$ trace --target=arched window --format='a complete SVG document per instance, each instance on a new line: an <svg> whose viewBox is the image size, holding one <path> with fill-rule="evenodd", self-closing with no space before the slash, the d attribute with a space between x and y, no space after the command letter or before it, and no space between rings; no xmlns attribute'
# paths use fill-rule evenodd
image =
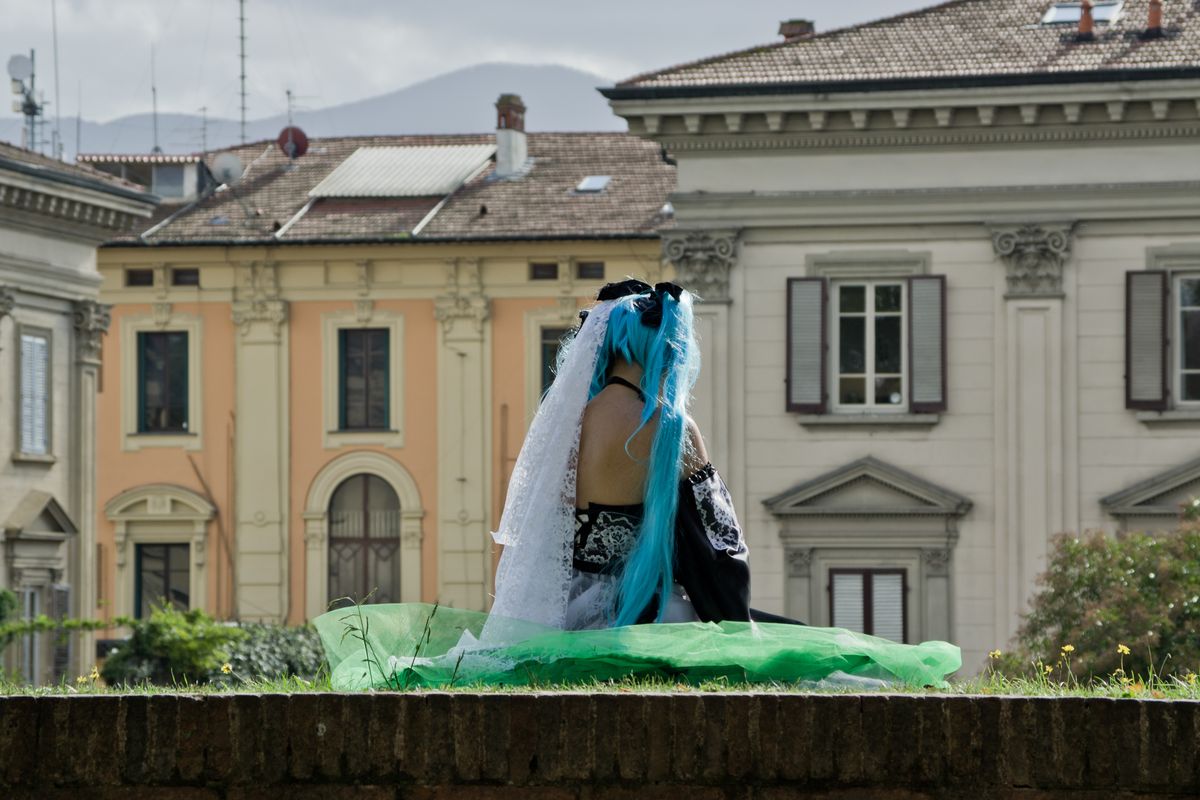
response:
<svg viewBox="0 0 1200 800"><path fill-rule="evenodd" d="M333 493L328 510L328 598L331 602L347 597L362 601L370 594L369 602L380 603L401 602L400 576L401 517L399 500L393 488L382 478L368 474L356 474L344 480Z"/></svg>

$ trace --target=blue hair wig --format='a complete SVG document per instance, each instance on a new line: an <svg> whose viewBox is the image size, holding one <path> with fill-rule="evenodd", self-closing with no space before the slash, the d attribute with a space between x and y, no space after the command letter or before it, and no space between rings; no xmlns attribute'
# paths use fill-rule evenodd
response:
<svg viewBox="0 0 1200 800"><path fill-rule="evenodd" d="M625 446L658 413L658 426L653 440L643 498L644 514L636 542L619 575L613 610L614 625L632 625L657 598L661 621L673 588L674 531L683 461L688 447L688 402L700 369L700 356L693 326L693 300L690 293L684 291L678 300L661 292L662 320L657 327L644 324L638 302L646 295L632 295L617 299L610 314L605 340L599 351L589 394L592 398L603 389L611 366L619 357L644 369L640 387L646 400L639 425Z"/></svg>

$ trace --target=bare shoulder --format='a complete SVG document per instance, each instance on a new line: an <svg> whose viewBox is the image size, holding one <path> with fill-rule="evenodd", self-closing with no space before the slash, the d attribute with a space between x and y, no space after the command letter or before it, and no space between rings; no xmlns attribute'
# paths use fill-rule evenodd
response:
<svg viewBox="0 0 1200 800"><path fill-rule="evenodd" d="M687 422L687 443L684 456L684 472L689 475L709 463L709 458L700 428L693 418L689 416Z"/></svg>

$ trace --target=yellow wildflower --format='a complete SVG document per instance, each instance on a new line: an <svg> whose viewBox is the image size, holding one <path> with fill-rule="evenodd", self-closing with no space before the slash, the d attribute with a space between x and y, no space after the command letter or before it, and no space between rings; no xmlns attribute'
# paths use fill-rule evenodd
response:
<svg viewBox="0 0 1200 800"><path fill-rule="evenodd" d="M1075 651L1075 647L1071 644L1063 645L1061 649L1064 654L1069 654Z"/></svg>
<svg viewBox="0 0 1200 800"><path fill-rule="evenodd" d="M1118 644L1117 648L1117 652L1121 655L1128 655L1131 653L1130 648L1123 644Z"/></svg>
<svg viewBox="0 0 1200 800"><path fill-rule="evenodd" d="M991 659L999 659L1002 654L1001 650L997 649L988 652L988 654Z"/></svg>
<svg viewBox="0 0 1200 800"><path fill-rule="evenodd" d="M1187 680L1189 685L1194 686L1197 681L1197 674L1193 672L1187 675Z"/></svg>
<svg viewBox="0 0 1200 800"><path fill-rule="evenodd" d="M1049 676L1053 671L1054 667L1051 665L1043 665L1044 673Z"/></svg>
<svg viewBox="0 0 1200 800"><path fill-rule="evenodd" d="M76 684L82 685L87 682L88 678L86 675L79 675L76 680Z"/></svg>
<svg viewBox="0 0 1200 800"><path fill-rule="evenodd" d="M221 668L222 674L232 674L232 667L230 663L225 663Z"/></svg>
<svg viewBox="0 0 1200 800"><path fill-rule="evenodd" d="M100 679L100 674L98 669L94 664L89 675L89 679L94 682Z"/></svg>

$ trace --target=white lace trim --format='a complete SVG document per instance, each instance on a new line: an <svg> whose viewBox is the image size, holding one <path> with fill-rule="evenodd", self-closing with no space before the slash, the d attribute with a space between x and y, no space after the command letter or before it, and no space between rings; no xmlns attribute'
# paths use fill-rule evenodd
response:
<svg viewBox="0 0 1200 800"><path fill-rule="evenodd" d="M741 552L745 547L731 497L722 481L715 472L705 480L692 485L698 511L707 536L714 549L728 551L735 554Z"/></svg>

